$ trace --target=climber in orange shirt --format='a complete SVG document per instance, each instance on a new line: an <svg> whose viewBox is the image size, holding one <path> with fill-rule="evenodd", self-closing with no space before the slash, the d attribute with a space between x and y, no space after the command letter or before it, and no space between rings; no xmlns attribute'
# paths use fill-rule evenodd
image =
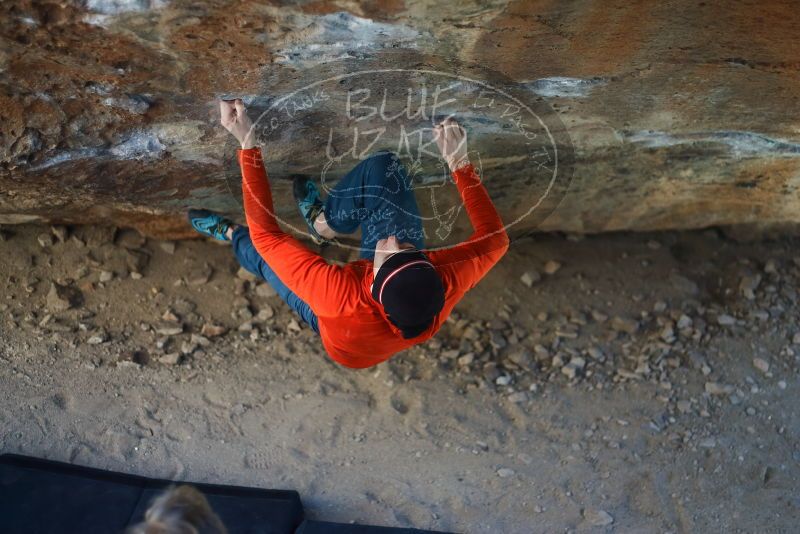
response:
<svg viewBox="0 0 800 534"><path fill-rule="evenodd" d="M247 226L240 226L209 210L189 210L189 221L198 232L232 243L237 259L246 269L264 278L319 336L330 358L347 367L362 368L376 365L396 353L430 338L438 331L458 301L495 265L508 249L509 240L502 221L467 154L466 131L451 117L434 126L434 137L453 177L475 232L462 243L435 251L425 251L421 222L408 175L395 154L383 151L362 161L335 186L324 203L311 179L295 179L294 190L297 203L314 241L320 243L362 229L361 258L344 266L332 265L279 227L274 215L272 195L260 151L254 143L254 129L241 100L220 102L221 123L242 144L237 156L242 170L243 199Z"/></svg>

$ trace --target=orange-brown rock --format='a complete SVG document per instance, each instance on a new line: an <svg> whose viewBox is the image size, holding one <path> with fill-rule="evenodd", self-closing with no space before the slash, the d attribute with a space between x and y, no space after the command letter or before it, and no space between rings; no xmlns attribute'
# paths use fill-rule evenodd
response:
<svg viewBox="0 0 800 534"><path fill-rule="evenodd" d="M525 137L504 124L499 108L483 114L463 92L451 108L460 107L491 192L506 222L515 220L514 233L534 229L579 232L664 229L746 224L773 227L800 222L800 57L796 43L800 30L800 12L791 0L733 2L663 1L470 0L465 2L403 1L88 0L67 2L12 0L0 2L0 224L40 220L71 223L96 222L136 227L151 235L183 237L191 234L181 215L189 206L203 206L241 217L230 139L218 124L216 99L242 96L255 116L296 89L335 75L340 86L368 90L373 98L388 89L387 109L403 109L406 86L421 81L385 74L350 77L360 70L395 69L467 74L522 101L542 116L552 139L540 134L534 144L560 163L558 180L534 217L522 216L547 187L547 181L528 172L541 161L530 159ZM330 137L340 146L357 121L345 115L345 92L330 95L337 86L329 81L330 100L300 113L264 140L281 215L292 221L293 208L285 179L292 173L319 173L332 128L343 130ZM468 225L464 214L456 211L430 232ZM417 194L424 213L435 209L434 194L421 189ZM420 166L419 182L437 174L432 157ZM389 149L402 133L381 140Z"/></svg>

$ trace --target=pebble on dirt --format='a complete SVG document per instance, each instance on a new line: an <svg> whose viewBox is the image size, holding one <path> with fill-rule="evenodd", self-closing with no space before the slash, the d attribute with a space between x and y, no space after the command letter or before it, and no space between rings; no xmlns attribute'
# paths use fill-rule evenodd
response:
<svg viewBox="0 0 800 534"><path fill-rule="evenodd" d="M177 326L166 326L160 327L156 329L156 333L163 336L172 336L177 335L182 333L184 329L182 324Z"/></svg>
<svg viewBox="0 0 800 534"><path fill-rule="evenodd" d="M101 331L101 332L96 333L87 339L87 344L92 345L98 345L106 342L108 338L106 333Z"/></svg>
<svg viewBox="0 0 800 534"><path fill-rule="evenodd" d="M258 277L243 267L240 267L237 272L236 275L238 278L246 281L255 282L258 278Z"/></svg>
<svg viewBox="0 0 800 534"><path fill-rule="evenodd" d="M501 468L497 470L497 475L502 478L507 478L512 476L515 475L515 471L513 469L507 468Z"/></svg>
<svg viewBox="0 0 800 534"><path fill-rule="evenodd" d="M187 284L194 286L200 286L206 284L210 279L213 273L212 267L206 262L202 267L192 270L186 278Z"/></svg>
<svg viewBox="0 0 800 534"><path fill-rule="evenodd" d="M169 365L174 365L178 364L183 354L176 352L162 355L159 359L160 362Z"/></svg>
<svg viewBox="0 0 800 534"><path fill-rule="evenodd" d="M533 285L541 280L541 275L537 271L533 270L526 271L521 277L520 280L526 287L532 287Z"/></svg>
<svg viewBox="0 0 800 534"><path fill-rule="evenodd" d="M705 382L705 390L708 394L716 396L727 395L733 393L734 389L732 385L721 384L717 382Z"/></svg>
<svg viewBox="0 0 800 534"><path fill-rule="evenodd" d="M215 337L220 336L226 333L228 329L224 326L210 323L205 323L201 329L201 335L208 337Z"/></svg>
<svg viewBox="0 0 800 534"><path fill-rule="evenodd" d="M475 358L475 354L473 353L468 353L459 357L457 360L458 365L462 367L464 367L468 366L473 363L473 362Z"/></svg>
<svg viewBox="0 0 800 534"><path fill-rule="evenodd" d="M272 297L277 296L277 292L275 290L270 284L266 283L261 283L256 288L256 295L263 298L268 298Z"/></svg>
<svg viewBox="0 0 800 534"><path fill-rule="evenodd" d="M553 260L548 260L543 267L543 271L548 275L552 275L559 271L562 266L560 262Z"/></svg>
<svg viewBox="0 0 800 534"><path fill-rule="evenodd" d="M561 368L561 372L569 378L569 379L573 379L580 374L583 370L586 364L585 358L580 357L573 357L565 366Z"/></svg>
<svg viewBox="0 0 800 534"><path fill-rule="evenodd" d="M255 319L261 322L265 322L273 318L275 314L274 309L268 305L264 305L259 311L256 315Z"/></svg>
<svg viewBox="0 0 800 534"><path fill-rule="evenodd" d="M599 526L599 527L611 525L614 521L614 518L607 512L603 510L584 510L584 519L593 526Z"/></svg>
<svg viewBox="0 0 800 534"><path fill-rule="evenodd" d="M769 372L770 365L769 362L761 358L753 358L753 365L760 371L765 374Z"/></svg>

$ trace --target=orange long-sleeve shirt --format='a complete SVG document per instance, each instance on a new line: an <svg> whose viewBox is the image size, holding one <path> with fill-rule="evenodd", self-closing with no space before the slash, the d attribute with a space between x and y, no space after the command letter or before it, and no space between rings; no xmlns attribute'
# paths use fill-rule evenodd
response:
<svg viewBox="0 0 800 534"><path fill-rule="evenodd" d="M273 201L260 149L254 148L237 151L243 177L243 196L246 219L254 246L284 284L311 308L317 316L323 345L332 359L344 366L352 368L366 368L384 361L396 353L430 338L438 331L456 304L499 260L508 248L509 240L502 221L472 165L463 166L453 173L453 177L475 232L466 241L450 248L425 253L442 279L445 290L444 307L426 331L411 339L404 339L400 330L390 323L380 304L373 299L370 288L374 278L372 261L363 259L342 266L332 265L280 228L274 216Z"/></svg>

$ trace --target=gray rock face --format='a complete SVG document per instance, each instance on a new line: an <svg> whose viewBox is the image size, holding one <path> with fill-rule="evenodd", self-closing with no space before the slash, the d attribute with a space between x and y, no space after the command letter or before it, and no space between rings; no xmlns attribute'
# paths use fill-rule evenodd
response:
<svg viewBox="0 0 800 534"><path fill-rule="evenodd" d="M192 235L181 214L189 206L204 206L242 218L233 142L217 123L216 99L242 97L254 118L280 118L275 129L264 128L261 136L281 219L295 223L288 176L300 172L333 182L362 157L379 148L397 150L413 179L428 234L445 243L462 238L470 225L434 154L426 152L424 127L432 119L454 112L469 130L472 154L511 234L537 229L579 233L749 224L781 228L800 221L795 181L800 165L796 102L800 88L795 77L797 12L788 2L766 1L753 6L668 0L660 3L576 4L491 0L470 2L368 2L351 4L280 2L170 2L166 0L96 0L58 4L10 0L0 5L0 78L3 84L0 105L6 111L0 129L0 225L46 219L55 222L99 222L135 227L148 236L177 237ZM332 155L348 156L322 174Z"/></svg>

